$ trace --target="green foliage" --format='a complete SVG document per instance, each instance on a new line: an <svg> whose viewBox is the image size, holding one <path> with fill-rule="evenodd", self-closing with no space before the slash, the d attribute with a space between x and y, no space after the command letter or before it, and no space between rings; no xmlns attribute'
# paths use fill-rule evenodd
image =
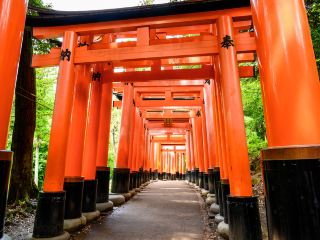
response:
<svg viewBox="0 0 320 240"><path fill-rule="evenodd" d="M36 154L35 148L37 144L39 148L39 190L42 187L45 169L47 157L50 134L51 125L53 110L55 95L55 91L58 68L46 68L44 69L37 69L36 72L37 80L36 84L37 106L37 114L35 135L34 144L34 154Z"/></svg>
<svg viewBox="0 0 320 240"><path fill-rule="evenodd" d="M242 79L241 83L242 93L242 98L244 110L246 131L249 156L251 163L251 168L255 171L259 166L259 158L261 149L266 147L267 145L265 133L265 126L263 110L262 99L260 85L260 78L250 78L248 79Z"/></svg>
<svg viewBox="0 0 320 240"><path fill-rule="evenodd" d="M320 73L320 1L318 0L307 0L306 3L310 28L313 44L315 54L319 73Z"/></svg>

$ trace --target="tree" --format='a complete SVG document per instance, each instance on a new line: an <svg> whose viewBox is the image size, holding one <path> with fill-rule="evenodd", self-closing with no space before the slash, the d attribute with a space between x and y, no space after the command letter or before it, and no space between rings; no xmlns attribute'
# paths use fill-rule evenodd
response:
<svg viewBox="0 0 320 240"><path fill-rule="evenodd" d="M31 28L26 27L24 33L21 55L16 86L15 107L15 118L11 150L14 152L13 165L11 177L11 181L9 195L9 201L13 202L17 200L25 199L29 199L29 197L34 197L37 191L33 181L32 174L33 146L33 141L36 119L35 82L35 76L34 71L31 67L30 64L32 56L32 37Z"/></svg>

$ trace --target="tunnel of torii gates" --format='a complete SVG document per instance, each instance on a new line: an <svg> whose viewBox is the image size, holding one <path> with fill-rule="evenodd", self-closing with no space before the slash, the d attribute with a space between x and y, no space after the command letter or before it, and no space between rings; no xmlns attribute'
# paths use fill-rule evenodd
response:
<svg viewBox="0 0 320 240"><path fill-rule="evenodd" d="M224 221L229 224L231 239L261 239L258 201L252 190L239 78L254 76L254 68L248 64L238 64L254 62L256 53L259 65L268 145L261 153L267 215L269 239L320 239L320 97L319 81L305 8L303 0L244 0L234 1L220 0L176 3L112 10L81 12L65 12L37 9L39 16L27 17L27 24L33 27L33 37L40 39L62 38L62 47L52 48L49 54L33 56L32 64L34 68L59 66L59 71L43 192L39 196L33 235L34 239L56 237L64 234L63 222L95 211L108 201L109 189L108 146L113 92L123 101L113 101L114 107L122 108L120 135L116 166L113 171L112 192L126 194L150 179L185 179L215 193ZM3 233L4 217L12 153L5 150L11 109L27 6L24 0L5 0L0 2L0 71L1 75L0 112L0 124L1 238Z"/></svg>

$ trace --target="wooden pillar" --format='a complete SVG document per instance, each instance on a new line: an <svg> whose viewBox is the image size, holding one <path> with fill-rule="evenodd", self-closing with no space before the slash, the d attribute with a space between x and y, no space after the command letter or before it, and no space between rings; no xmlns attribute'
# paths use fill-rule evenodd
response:
<svg viewBox="0 0 320 240"><path fill-rule="evenodd" d="M133 103L133 88L131 84L125 82L124 87L124 91L122 103L122 109L121 124L119 140L118 154L116 164L116 168L114 168L113 178L112 185L112 193L125 193L129 192L130 174L130 170L128 167L128 163L130 144L130 136L127 136L130 134L131 122L130 115L131 117L131 111Z"/></svg>
<svg viewBox="0 0 320 240"><path fill-rule="evenodd" d="M14 95L14 91L16 80L20 55L22 41L24 30L28 1L18 0L20 1L6 0L0 1L0 54L0 70L1 78L6 80L2 81L0 95L0 150L4 150L6 148L9 124L10 124L10 118L12 103Z"/></svg>
<svg viewBox="0 0 320 240"><path fill-rule="evenodd" d="M200 186L199 187L203 188L204 184L203 179L203 172L205 171L204 166L204 156L203 139L202 122L201 115L201 111L199 110L196 115L197 115L195 118L195 126L196 134L195 134L197 145L198 158L199 168L199 172L197 182L196 184Z"/></svg>
<svg viewBox="0 0 320 240"><path fill-rule="evenodd" d="M85 178L85 180L91 181L95 181L96 173L96 168L97 152L98 142L99 122L100 116L101 94L101 84L100 79L95 79L94 75L98 73L101 74L101 70L102 70L101 66L95 66L92 75L90 90L90 94L88 110L88 116L86 130L84 149L83 155L82 174Z"/></svg>
<svg viewBox="0 0 320 240"><path fill-rule="evenodd" d="M130 170L131 174L134 170L133 168L134 150L134 142L135 132L137 129L135 128L136 114L136 109L134 101L132 103L131 113L130 114L130 118L132 121L130 125L129 143L130 145L129 149L128 162L128 168L130 168Z"/></svg>
<svg viewBox="0 0 320 240"><path fill-rule="evenodd" d="M84 185L83 198L82 209L83 213L90 213L96 211L97 189L96 170L97 154L98 144L99 122L100 116L101 94L101 83L102 65L95 65L93 68L92 77L91 79L87 120L85 139L84 146L82 168L82 176L84 176Z"/></svg>
<svg viewBox="0 0 320 240"><path fill-rule="evenodd" d="M252 0L251 4L256 38L259 66L267 133L268 144L269 148L262 151L262 161L269 232L269 239L316 239L320 238L320 219L318 218L320 211L317 201L320 191L318 185L320 149L320 110L319 106L320 98L320 83L312 44L304 0L289 0L281 2L273 0L268 1ZM299 224L293 219L300 219Z"/></svg>
<svg viewBox="0 0 320 240"><path fill-rule="evenodd" d="M218 41L222 43L219 51L221 75L221 84L223 103L225 113L226 133L226 138L229 150L227 161L230 183L221 181L221 186L222 198L224 206L224 222L228 224L230 219L230 231L231 239L238 238L239 234L241 239L261 239L261 230L259 218L259 209L256 199L252 197L252 186L250 172L250 165L248 157L248 152L246 140L246 134L244 124L244 117L238 68L236 49L234 39L232 16L221 16L218 20ZM237 212L229 202L227 207L227 198L235 202L240 202L238 209L244 210ZM240 218L252 220L252 222L247 221L245 224L239 222ZM245 229L240 235L235 229L240 229L239 224L244 225L240 228ZM251 236L249 237L243 232L249 232ZM230 196L228 197L230 191Z"/></svg>
<svg viewBox="0 0 320 240"><path fill-rule="evenodd" d="M44 192L40 192L34 226L33 237L40 238L58 236L63 234L63 227L64 205L65 193L63 190L65 167L65 162L71 114L74 89L74 52L77 42L77 36L75 32L71 31L66 31L64 35L61 51L62 56L60 62L53 116L52 123L49 146L47 163L44 182ZM48 229L53 229L49 233ZM55 199L53 204L50 203Z"/></svg>
<svg viewBox="0 0 320 240"><path fill-rule="evenodd" d="M213 80L209 80L209 81L204 87L205 110L206 114L207 137L208 147L209 169L213 169L217 160L216 145L216 133L215 126L213 118L214 116L213 111L212 100L211 89L210 89L213 84Z"/></svg>
<svg viewBox="0 0 320 240"><path fill-rule="evenodd" d="M80 218L82 213L82 199L84 183L84 178L82 175L82 166L84 142L86 126L89 89L91 80L91 76L88 65L80 65L75 67L75 84L73 105L67 146L66 157L64 185L64 190L66 194L65 208L64 219L73 219Z"/></svg>
<svg viewBox="0 0 320 240"><path fill-rule="evenodd" d="M231 196L252 196L251 180L245 130L244 123L244 118L241 93L236 50L234 46L225 47L221 46L219 53L221 64L221 79L222 93L226 116L226 125L228 146L230 150L229 153L230 158L229 161L229 177L231 182L230 187ZM219 18L218 28L219 34L218 38L220 42L224 42L230 37L231 41L234 37L232 26L232 18L229 16L223 16Z"/></svg>
<svg viewBox="0 0 320 240"><path fill-rule="evenodd" d="M208 143L207 138L207 130L206 117L207 119L206 112L204 106L202 108L201 114L202 113L201 119L202 123L203 142L203 146L204 158L204 175L206 172L206 174L208 173L209 163Z"/></svg>
<svg viewBox="0 0 320 240"><path fill-rule="evenodd" d="M113 88L112 84L111 79L107 79L106 74L111 70L106 64L102 70L101 89L100 117L99 122L97 144L96 169L97 189L97 200L96 200L98 208L102 211L106 209L105 203L109 201L109 189L110 169L108 166L108 157L109 145L110 131L112 108L112 94Z"/></svg>
<svg viewBox="0 0 320 240"><path fill-rule="evenodd" d="M0 100L0 188L1 192L0 197L0 240L3 236L3 232L6 208L7 197L13 152L3 151L6 149L11 110L17 74L25 22L28 1L18 0L20 1L6 0L2 0L0 4L0 74L3 81L1 81Z"/></svg>

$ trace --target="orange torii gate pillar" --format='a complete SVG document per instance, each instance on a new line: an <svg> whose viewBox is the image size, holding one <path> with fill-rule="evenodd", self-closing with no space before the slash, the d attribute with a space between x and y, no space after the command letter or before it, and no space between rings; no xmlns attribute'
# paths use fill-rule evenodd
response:
<svg viewBox="0 0 320 240"><path fill-rule="evenodd" d="M97 148L98 144L97 144L99 125L100 114L101 94L101 85L100 78L95 77L101 72L102 66L96 64L93 68L89 98L88 113L85 138L84 143L83 158L82 163L82 176L84 176L84 186L83 195L82 210L84 215L89 219L93 216L98 216L99 214L96 208L97 188L98 182L96 178L96 168Z"/></svg>
<svg viewBox="0 0 320 240"><path fill-rule="evenodd" d="M262 239L262 235L261 228L259 210L258 197L252 195L252 186L250 172L250 167L244 122L244 116L241 96L241 92L238 69L238 64L236 54L236 47L233 41L235 35L233 29L233 21L231 16L220 16L217 23L218 31L218 37L220 44L219 56L221 63L221 82L223 103L225 116L226 132L226 142L229 150L222 162L222 165L224 173L221 177L221 197L220 210L224 217L224 221L218 225L218 230L224 228L225 223L229 225L230 240L237 240Z"/></svg>
<svg viewBox="0 0 320 240"><path fill-rule="evenodd" d="M320 177L320 93L320 85L319 80L304 1L300 0L289 0L285 1L271 0L266 1L260 0L251 0L253 19L256 35L258 55L266 123L268 144L269 148L262 151L262 160L268 223L269 239L291 240L296 239L320 239Z"/></svg>
<svg viewBox="0 0 320 240"><path fill-rule="evenodd" d="M69 132L66 155L64 186L63 188L66 194L64 220L66 224L71 219L81 219L78 221L79 226L71 226L75 228L82 225L81 216L82 218L82 203L84 182L84 178L82 175L82 163L84 143L87 115L87 107L91 77L89 70L89 66L85 65L80 65L75 67L75 88L73 105L72 110L72 115Z"/></svg>
<svg viewBox="0 0 320 240"><path fill-rule="evenodd" d="M55 101L50 138L47 163L44 182L43 192L40 192L39 196L34 225L33 234L33 238L47 238L61 236L65 235L63 227L64 223L65 191L63 191L67 145L71 115L74 87L74 52L77 42L77 36L75 32L71 31L65 31L63 42L61 49L61 56Z"/></svg>
<svg viewBox="0 0 320 240"><path fill-rule="evenodd" d="M27 1L22 0L18 1L8 0L0 1L0 42L1 40L0 49L0 72L2 80L0 94L0 171L0 240L4 236L3 232L6 208L7 196L13 153L9 151L5 151L7 142L8 133L12 103L14 95L14 91L17 73L22 40L27 6Z"/></svg>
<svg viewBox="0 0 320 240"><path fill-rule="evenodd" d="M124 91L122 105L121 127L120 130L119 145L116 166L113 170L112 189L112 193L119 193L124 194L129 193L130 177L130 169L128 165L130 145L129 137L131 126L131 110L133 106L133 86L129 83L125 83L124 87Z"/></svg>
<svg viewBox="0 0 320 240"><path fill-rule="evenodd" d="M108 159L109 141L110 129L112 106L112 82L105 75L109 71L107 63L102 71L101 88L101 93L100 116L98 132L98 140L96 163L96 170L97 190L96 206L99 211L104 211L112 209L113 203L109 199L109 191L110 169L108 166Z"/></svg>

